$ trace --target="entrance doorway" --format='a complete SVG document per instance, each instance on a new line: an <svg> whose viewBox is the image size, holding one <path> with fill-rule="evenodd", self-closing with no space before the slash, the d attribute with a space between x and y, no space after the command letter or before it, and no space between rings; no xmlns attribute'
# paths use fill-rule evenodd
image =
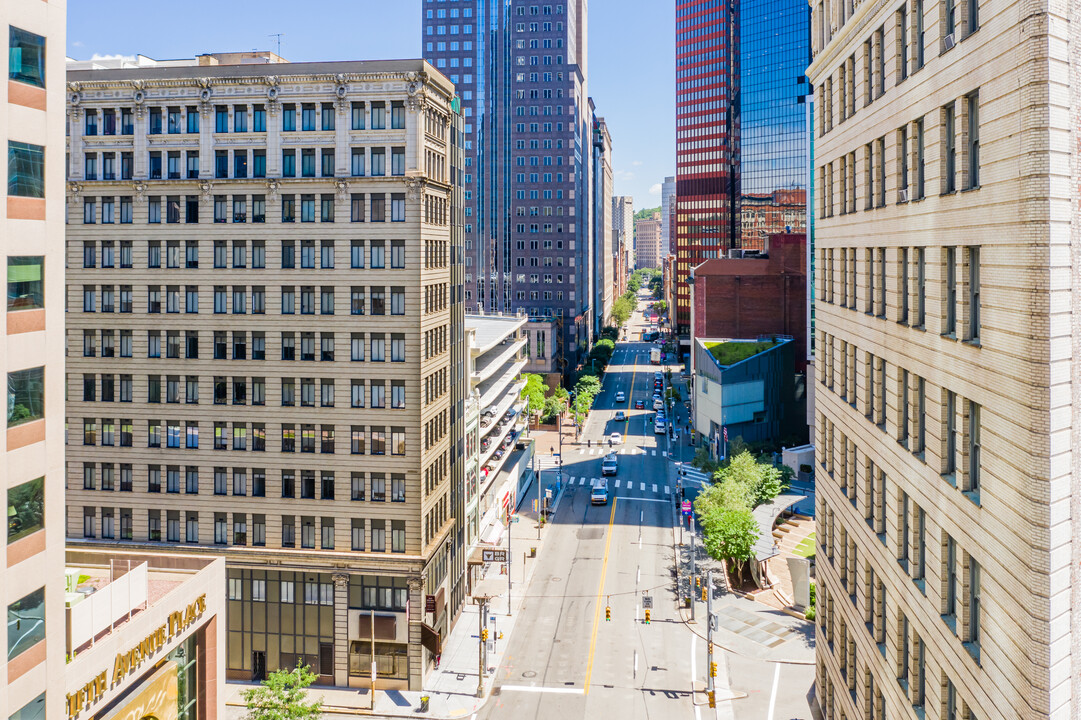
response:
<svg viewBox="0 0 1081 720"><path fill-rule="evenodd" d="M263 682L266 678L266 656L264 651L253 651L252 660L252 680L255 682Z"/></svg>

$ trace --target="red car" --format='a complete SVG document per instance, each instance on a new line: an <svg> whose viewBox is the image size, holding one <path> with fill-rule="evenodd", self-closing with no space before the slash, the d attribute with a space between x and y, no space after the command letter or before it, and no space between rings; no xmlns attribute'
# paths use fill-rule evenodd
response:
<svg viewBox="0 0 1081 720"><path fill-rule="evenodd" d="M644 409L644 401L640 399L635 401L635 406L634 404L635 409Z"/></svg>

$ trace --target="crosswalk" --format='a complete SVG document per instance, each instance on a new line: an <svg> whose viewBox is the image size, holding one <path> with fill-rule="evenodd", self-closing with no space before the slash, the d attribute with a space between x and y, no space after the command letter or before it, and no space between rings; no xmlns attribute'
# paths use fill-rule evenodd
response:
<svg viewBox="0 0 1081 720"><path fill-rule="evenodd" d="M597 448L579 448L578 455L607 455L610 451L622 455L644 455L657 456L659 452L662 457L668 457L668 453L665 449L659 451L655 448L640 448L622 447L617 450L603 447Z"/></svg>
<svg viewBox="0 0 1081 720"><path fill-rule="evenodd" d="M646 489L651 487L652 494L656 494L671 495L671 488L669 485L649 484L642 482L627 481L617 478L610 482L610 488L617 490L623 490L628 494L636 492L645 493L650 491ZM568 485L575 486L591 487L601 478L591 477L585 477L571 476L568 481Z"/></svg>

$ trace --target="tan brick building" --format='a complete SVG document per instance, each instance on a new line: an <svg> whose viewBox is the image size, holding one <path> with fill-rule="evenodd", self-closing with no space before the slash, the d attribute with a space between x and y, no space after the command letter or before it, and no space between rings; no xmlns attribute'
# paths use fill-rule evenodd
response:
<svg viewBox="0 0 1081 720"><path fill-rule="evenodd" d="M467 392L460 283L460 120L451 83L422 61L286 63L269 54L264 65L213 54L188 62L69 71L68 380L68 535L72 540L226 554L228 582L227 677L250 680L298 662L310 664L323 684L366 686L373 658L381 686L418 689L464 597L461 507L460 417Z"/></svg>
<svg viewBox="0 0 1081 720"><path fill-rule="evenodd" d="M662 231L662 219L660 213L654 213L652 217L635 220L635 240L637 268L660 268L664 250L664 245Z"/></svg>
<svg viewBox="0 0 1081 720"><path fill-rule="evenodd" d="M12 720L53 720L66 717L64 690L65 649L64 538L63 522L64 376L64 66L66 10L65 0L24 0L0 3L0 17L6 40L8 80L0 90L1 128L7 160L4 164L6 203L0 223L0 261L5 280L6 300L0 313L0 372L6 392L6 431L0 438L0 487L5 499L6 531L0 541L0 600L6 610L5 652L0 655L0 710Z"/></svg>
<svg viewBox="0 0 1081 720"><path fill-rule="evenodd" d="M817 696L827 718L1076 718L1079 674L1071 653L1077 646L1077 498L1078 365L1076 268L1079 4L915 0L858 3L814 0L812 30L814 61L807 72L815 88L815 164L817 372Z"/></svg>

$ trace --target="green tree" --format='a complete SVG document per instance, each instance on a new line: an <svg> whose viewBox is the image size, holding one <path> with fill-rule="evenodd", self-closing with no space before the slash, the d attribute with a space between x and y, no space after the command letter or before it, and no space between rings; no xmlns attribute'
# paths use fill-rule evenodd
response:
<svg viewBox="0 0 1081 720"><path fill-rule="evenodd" d="M578 426L581 427L592 405L594 399L594 395L585 391L579 391L576 395L575 399L571 406L571 411Z"/></svg>
<svg viewBox="0 0 1081 720"><path fill-rule="evenodd" d="M541 375L527 373L525 376L526 382L521 392L521 398L527 400L527 406L526 411L529 417L534 418L545 408L545 395L549 389L548 385L544 383Z"/></svg>
<svg viewBox="0 0 1081 720"><path fill-rule="evenodd" d="M633 306L626 299L621 297L616 300L613 304L612 315L612 320L619 326L625 325L633 314Z"/></svg>
<svg viewBox="0 0 1081 720"><path fill-rule="evenodd" d="M662 300L654 304L654 308L657 313L662 315L666 313L667 309L667 301Z"/></svg>
<svg viewBox="0 0 1081 720"><path fill-rule="evenodd" d="M714 481L722 483L737 482L747 487L751 495L751 507L767 502L779 495L783 487L783 472L769 463L758 460L746 449L732 456L728 464L717 471L714 475Z"/></svg>
<svg viewBox="0 0 1081 720"><path fill-rule="evenodd" d="M628 290L632 292L637 293L641 286L641 281L638 275L632 275L627 284Z"/></svg>
<svg viewBox="0 0 1081 720"><path fill-rule="evenodd" d="M704 544L707 551L712 558L726 562L729 570L740 583L743 578L743 570L747 561L751 559L753 546L759 534L759 527L750 509L737 507L717 507L710 510L700 518L704 531Z"/></svg>
<svg viewBox="0 0 1081 720"><path fill-rule="evenodd" d="M637 211L634 216L634 220L647 219L652 218L653 214L660 212L661 208L660 206L652 208L644 208Z"/></svg>
<svg viewBox="0 0 1081 720"><path fill-rule="evenodd" d="M542 421L548 423L552 423L556 422L560 413L566 411L567 407L567 397L558 397L553 395L545 399L544 404L544 408L542 414Z"/></svg>
<svg viewBox="0 0 1081 720"><path fill-rule="evenodd" d="M587 394L592 397L600 393L601 385L600 380L595 375L583 374L576 384L574 389L577 396Z"/></svg>
<svg viewBox="0 0 1081 720"><path fill-rule="evenodd" d="M307 689L317 678L306 665L297 667L291 671L279 670L270 674L260 686L244 691L243 695L248 711L247 720L304 720L310 718L314 720L322 716L322 700L307 702Z"/></svg>

